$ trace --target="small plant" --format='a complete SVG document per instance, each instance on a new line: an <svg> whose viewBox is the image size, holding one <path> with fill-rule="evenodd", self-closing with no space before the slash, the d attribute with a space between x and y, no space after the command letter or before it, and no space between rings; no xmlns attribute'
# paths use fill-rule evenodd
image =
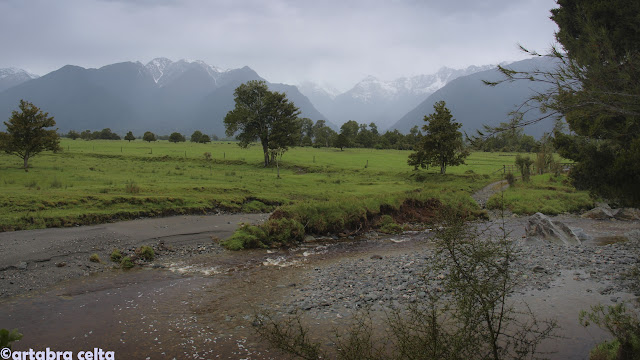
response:
<svg viewBox="0 0 640 360"><path fill-rule="evenodd" d="M25 188L26 187L30 189L37 188L38 186L37 182L34 180L33 180L29 181L29 182L25 184Z"/></svg>
<svg viewBox="0 0 640 360"><path fill-rule="evenodd" d="M121 262L123 257L119 249L114 249L111 254L110 257L111 261L116 263L120 263Z"/></svg>
<svg viewBox="0 0 640 360"><path fill-rule="evenodd" d="M506 179L509 186L513 186L514 185L516 180L514 174L510 172L505 174L505 179Z"/></svg>
<svg viewBox="0 0 640 360"><path fill-rule="evenodd" d="M401 225L397 224L390 215L383 215L380 220L378 226L380 231L384 233L391 234L398 234L402 233L403 229Z"/></svg>
<svg viewBox="0 0 640 360"><path fill-rule="evenodd" d="M0 349L2 349L6 348L11 349L11 346L12 342L18 341L23 338L23 334L19 333L17 329L14 329L10 331L7 329L2 328L1 330L0 328ZM4 351L3 353L3 359L4 357Z"/></svg>
<svg viewBox="0 0 640 360"><path fill-rule="evenodd" d="M149 246L142 246L136 250L136 254L138 258L143 260L146 261L153 261L155 258L155 254L153 249Z"/></svg>
<svg viewBox="0 0 640 360"><path fill-rule="evenodd" d="M92 262L99 263L101 263L101 259L99 258L98 254L94 253L90 256L89 260Z"/></svg>
<svg viewBox="0 0 640 360"><path fill-rule="evenodd" d="M125 192L133 194L135 194L139 193L141 189L140 188L135 181L131 180L130 180L125 183Z"/></svg>
<svg viewBox="0 0 640 360"><path fill-rule="evenodd" d="M129 269L134 267L135 265L131 258L128 256L126 256L122 258L120 264L123 269Z"/></svg>
<svg viewBox="0 0 640 360"><path fill-rule="evenodd" d="M636 359L640 358L640 320L636 314L631 311L628 312L624 303L606 307L601 304L591 307L591 312L581 311L579 316L579 320L582 325L586 327L593 324L609 332L615 338L611 341L606 341L596 346L590 353L590 359L599 360Z"/></svg>
<svg viewBox="0 0 640 360"><path fill-rule="evenodd" d="M54 178L50 185L51 188L62 188L63 186L62 182L55 177Z"/></svg>
<svg viewBox="0 0 640 360"><path fill-rule="evenodd" d="M531 165L533 164L533 160L531 160L528 156L526 157L521 157L520 155L516 155L515 163L522 175L522 178L524 182L529 182L531 173Z"/></svg>
<svg viewBox="0 0 640 360"><path fill-rule="evenodd" d="M212 160L212 156L211 153L207 152L206 151L203 155L203 156L205 160L206 161L210 161Z"/></svg>

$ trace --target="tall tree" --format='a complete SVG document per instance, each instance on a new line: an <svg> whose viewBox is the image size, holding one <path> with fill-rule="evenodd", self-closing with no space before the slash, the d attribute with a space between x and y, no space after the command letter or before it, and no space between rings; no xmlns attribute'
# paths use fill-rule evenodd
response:
<svg viewBox="0 0 640 360"><path fill-rule="evenodd" d="M264 155L264 167L268 166L271 160L270 153L277 152L290 146L294 146L299 138L300 130L300 123L297 119L300 112L298 108L286 98L284 93L273 92L269 91L266 82L262 81L253 80L241 85L234 91L235 108L227 113L224 120L227 137L239 133L236 137L239 141L239 146L247 148L254 141L260 140Z"/></svg>
<svg viewBox="0 0 640 360"><path fill-rule="evenodd" d="M60 149L59 144L59 136L56 129L46 130L56 125L55 121L53 117L49 117L48 113L44 113L37 107L31 103L20 99L19 107L20 111L13 111L9 121L4 123L7 129L7 132L0 132L0 149L9 154L16 155L24 160L24 170L28 172L28 162L30 158L43 151L47 150L56 151Z"/></svg>
<svg viewBox="0 0 640 360"><path fill-rule="evenodd" d="M132 131L130 131L125 135L124 140L127 140L129 142L133 140L135 140L135 136L133 135Z"/></svg>
<svg viewBox="0 0 640 360"><path fill-rule="evenodd" d="M156 135L150 131L148 131L144 133L143 137L143 141L145 141L149 142L149 143L153 141L155 142L157 139Z"/></svg>
<svg viewBox="0 0 640 360"><path fill-rule="evenodd" d="M356 141L356 137L360 128L359 124L353 120L349 120L342 125L340 129L340 134L344 136L346 143L345 147L353 147Z"/></svg>
<svg viewBox="0 0 640 360"><path fill-rule="evenodd" d="M546 82L554 85L551 91L532 97L527 103L546 111L545 117L565 118L571 133L555 132L555 145L562 157L576 161L570 175L575 186L624 205L636 206L640 205L640 148L640 56L640 3L636 0L558 0L559 7L552 10L551 19L557 24L559 29L555 36L561 47L554 48L550 56L558 60L559 66L555 71L518 72L507 68L500 68L506 79L489 85L521 80Z"/></svg>
<svg viewBox="0 0 640 360"><path fill-rule="evenodd" d="M173 132L169 137L169 142L177 143L180 142L184 142L186 141L185 137L181 134L177 132Z"/></svg>
<svg viewBox="0 0 640 360"><path fill-rule="evenodd" d="M194 142L199 143L203 134L201 131L197 130L195 131L194 131L190 138L190 142Z"/></svg>
<svg viewBox="0 0 640 360"><path fill-rule="evenodd" d="M447 166L456 166L464 163L464 159L470 154L464 147L462 134L459 130L462 124L455 122L451 113L444 101L440 101L433 105L435 112L423 118L428 123L423 126L424 134L420 142L416 147L416 151L409 156L408 164L415 167L419 166L424 168L428 165L439 166L441 174L445 174Z"/></svg>
<svg viewBox="0 0 640 360"><path fill-rule="evenodd" d="M336 132L329 127L328 127L325 120L317 120L313 127L314 147L329 147Z"/></svg>

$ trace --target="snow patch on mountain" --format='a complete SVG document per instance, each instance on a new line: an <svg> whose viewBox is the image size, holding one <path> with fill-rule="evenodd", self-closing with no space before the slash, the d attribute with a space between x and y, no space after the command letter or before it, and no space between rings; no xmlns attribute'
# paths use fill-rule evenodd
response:
<svg viewBox="0 0 640 360"><path fill-rule="evenodd" d="M152 60L144 66L152 73L155 82L161 87L169 83L179 77L185 72L193 68L200 68L205 70L214 83L215 83L221 74L231 71L227 69L222 69L208 64L201 60L196 60L182 59L174 62L169 59L161 57Z"/></svg>
<svg viewBox="0 0 640 360"><path fill-rule="evenodd" d="M0 79L12 78L29 80L38 78L39 76L28 72L22 69L12 67L8 68L4 68L0 69Z"/></svg>

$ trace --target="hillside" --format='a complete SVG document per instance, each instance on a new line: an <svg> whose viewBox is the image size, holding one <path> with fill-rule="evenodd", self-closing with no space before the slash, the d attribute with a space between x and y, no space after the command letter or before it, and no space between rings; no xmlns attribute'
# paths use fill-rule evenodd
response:
<svg viewBox="0 0 640 360"><path fill-rule="evenodd" d="M127 62L109 65L96 69L88 69L69 65L41 77L25 81L0 92L0 119L8 119L12 111L17 109L20 99L30 101L54 117L61 133L70 130L97 130L109 128L118 133L133 131L137 136L148 130L163 134L178 131L188 135L195 130L223 136L224 132L223 120L226 113L234 107L233 92L238 85L250 80L265 80L249 67L229 70L222 70L198 61L192 62L181 60L176 62L163 58L157 58L145 65L138 62ZM286 92L288 96L301 110L301 116L314 120L326 119L296 87L282 84L268 84L271 90Z"/></svg>
<svg viewBox="0 0 640 360"><path fill-rule="evenodd" d="M391 128L406 133L415 125L423 126L424 122L424 116L433 112L433 105L439 101L445 101L456 120L463 125L461 129L471 135L484 124L496 126L509 120L509 112L514 110L535 92L541 92L546 90L548 85L534 82L522 81L511 83L506 83L495 87L485 86L481 80L495 81L503 78L497 69L491 69L455 79L434 93L395 123ZM537 68L543 70L553 68L554 64L551 60L544 58L535 58L512 63L506 67L521 71ZM553 127L551 118L538 123L524 128L525 133L538 137ZM525 115L525 119L534 119L542 115L537 111L531 111Z"/></svg>

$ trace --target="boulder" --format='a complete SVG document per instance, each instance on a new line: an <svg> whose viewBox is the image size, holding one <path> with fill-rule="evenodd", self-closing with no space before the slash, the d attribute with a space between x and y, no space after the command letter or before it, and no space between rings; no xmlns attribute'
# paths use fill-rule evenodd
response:
<svg viewBox="0 0 640 360"><path fill-rule="evenodd" d="M607 207L598 206L598 207L588 211L581 215L581 217L586 218L600 220L604 220L613 218L614 216L611 209Z"/></svg>
<svg viewBox="0 0 640 360"><path fill-rule="evenodd" d="M580 245L581 242L577 234L565 224L561 222L552 220L542 213L537 213L529 218L526 228L526 232L528 237L544 239L548 241L565 245Z"/></svg>
<svg viewBox="0 0 640 360"><path fill-rule="evenodd" d="M640 210L636 208L621 208L616 210L615 209L614 215L615 219L620 220L627 221L640 220Z"/></svg>

